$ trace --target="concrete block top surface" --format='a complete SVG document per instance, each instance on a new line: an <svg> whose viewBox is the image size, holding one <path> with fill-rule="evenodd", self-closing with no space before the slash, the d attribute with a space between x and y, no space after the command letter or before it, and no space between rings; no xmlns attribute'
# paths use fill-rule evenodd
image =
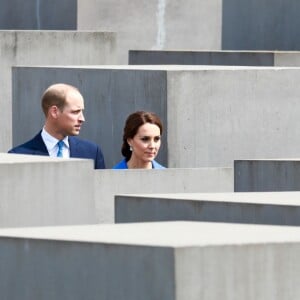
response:
<svg viewBox="0 0 300 300"><path fill-rule="evenodd" d="M283 54L287 53L292 54L300 54L300 51L292 51L272 50L212 50L198 49L200 50L190 49L192 50L184 49L180 50L174 49L156 50L141 49L137 50L128 50L131 52L138 52L159 53L208 53L254 53L279 54Z"/></svg>
<svg viewBox="0 0 300 300"><path fill-rule="evenodd" d="M224 202L258 204L285 205L296 206L300 206L300 192L262 192L240 193L236 192L232 193L175 193L145 194L131 194L117 195L115 196L127 197L131 198L132 197L136 199L140 198L157 199L183 200L184 201L207 201Z"/></svg>
<svg viewBox="0 0 300 300"><path fill-rule="evenodd" d="M300 158L277 158L279 159L273 158L262 158L258 159L246 159L238 160L234 160L234 162L257 162L255 161L261 162L265 161L272 162L299 162L300 160Z"/></svg>
<svg viewBox="0 0 300 300"><path fill-rule="evenodd" d="M234 66L202 65L95 65L97 64L91 65L39 65L32 66L19 64L12 67L14 68L16 67L19 68L45 68L54 69L58 68L67 69L92 69L115 70L135 70L152 71L150 70L159 71L192 71L215 70L230 70L228 71L237 70L288 70L292 69L299 70L299 67L278 67L256 66Z"/></svg>
<svg viewBox="0 0 300 300"><path fill-rule="evenodd" d="M11 153L0 153L0 164L14 164L19 163L17 164L28 163L49 163L70 162L78 162L87 163L87 159L71 158L60 158L44 156L34 155L11 154L9 154Z"/></svg>
<svg viewBox="0 0 300 300"><path fill-rule="evenodd" d="M178 222L158 222L140 223L93 225L62 226L46 227L16 228L0 229L0 238L51 240L69 242L78 242L104 244L146 246L171 247L171 248L233 245L271 243L300 243L300 228L289 226L252 225L221 223L176 221Z"/></svg>

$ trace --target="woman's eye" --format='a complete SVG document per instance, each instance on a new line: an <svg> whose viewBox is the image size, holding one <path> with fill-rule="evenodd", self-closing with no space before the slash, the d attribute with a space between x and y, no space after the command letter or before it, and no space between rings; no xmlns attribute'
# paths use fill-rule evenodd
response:
<svg viewBox="0 0 300 300"><path fill-rule="evenodd" d="M160 141L161 137L155 137L154 140L156 142Z"/></svg>
<svg viewBox="0 0 300 300"><path fill-rule="evenodd" d="M145 142L149 141L149 137L142 137L141 140Z"/></svg>

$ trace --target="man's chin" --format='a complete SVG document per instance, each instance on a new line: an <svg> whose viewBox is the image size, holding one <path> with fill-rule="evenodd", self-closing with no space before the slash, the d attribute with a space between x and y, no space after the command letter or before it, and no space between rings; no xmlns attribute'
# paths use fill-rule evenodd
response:
<svg viewBox="0 0 300 300"><path fill-rule="evenodd" d="M72 134L74 136L78 136L80 132L81 131L73 131Z"/></svg>

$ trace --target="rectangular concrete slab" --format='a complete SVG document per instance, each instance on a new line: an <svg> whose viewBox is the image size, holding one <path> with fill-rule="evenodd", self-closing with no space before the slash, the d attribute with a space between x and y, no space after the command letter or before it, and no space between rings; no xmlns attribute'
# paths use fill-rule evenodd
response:
<svg viewBox="0 0 300 300"><path fill-rule="evenodd" d="M238 160L234 161L234 190L237 192L281 191L300 191L300 159L262 159L258 160Z"/></svg>
<svg viewBox="0 0 300 300"><path fill-rule="evenodd" d="M300 129L299 119L300 111L300 104L297 96L300 92L300 68L205 66L158 66L106 66L84 67L14 67L13 72L14 91L13 108L13 124L14 144L22 142L37 132L43 124L43 117L39 105L41 92L52 81L63 81L71 83L79 87L86 100L86 122L82 129L81 136L94 141L102 146L108 169L122 158L120 153L124 123L127 116L134 111L139 109L155 111L162 119L164 126L162 145L158 159L163 165L174 168L233 167L233 160L287 157L298 157L299 140L295 139ZM28 124L26 131L23 125L25 120Z"/></svg>
<svg viewBox="0 0 300 300"><path fill-rule="evenodd" d="M292 50L299 51L300 47L299 28L300 23L298 15L300 5L298 0L251 0L246 2L237 0L212 0L208 1L186 0L174 0L170 1L162 0L153 1L139 0L133 0L129 3L115 0L108 1L102 0L86 0L78 2L78 29L89 30L106 28L111 31L117 32L120 39L118 50L119 63L126 64L128 60L127 54L129 50L170 50L170 49L191 51L206 50L263 50L270 51L279 50L288 51Z"/></svg>
<svg viewBox="0 0 300 300"><path fill-rule="evenodd" d="M77 30L77 0L54 0L50 1L30 0L22 1L16 0L4 1L6 0L1 0L0 21L0 29L3 30L56 30Z"/></svg>
<svg viewBox="0 0 300 300"><path fill-rule="evenodd" d="M220 300L243 299L247 300L280 299L296 299L300 297L299 279L300 269L298 262L300 255L300 229L296 227L265 226L190 222L151 223L53 227L0 230L0 275L2 279L0 282L1 294L4 299L58 299L102 299L113 300L117 299L132 300L184 300L189 299Z"/></svg>
<svg viewBox="0 0 300 300"><path fill-rule="evenodd" d="M103 28L118 33L118 64L128 64L128 50L143 49L221 49L222 27L222 0L199 1L195 0L174 0L170 1L162 0L153 1L141 0L122 1L114 0L107 1L101 0L87 0L83 1L78 1L78 30L100 30Z"/></svg>
<svg viewBox="0 0 300 300"><path fill-rule="evenodd" d="M0 67L1 71L0 76L0 82L1 86L0 93L0 105L2 109L2 117L0 121L1 132L0 133L0 152L7 152L12 146L12 75L11 70L12 66L21 64L32 65L43 64L66 65L73 64L78 65L109 64L116 63L116 34L108 32L86 31L87 32L72 31L32 30L8 30L6 31L0 31L0 55L1 53ZM40 83L35 83L22 95L24 96L33 88ZM56 82L50 81L49 84Z"/></svg>
<svg viewBox="0 0 300 300"><path fill-rule="evenodd" d="M181 50L129 50L129 64L134 65L191 65L225 65L248 66L300 66L300 51L255 51L223 50L217 50L213 51L201 50L195 51Z"/></svg>
<svg viewBox="0 0 300 300"><path fill-rule="evenodd" d="M97 219L99 223L113 223L115 219L114 210L115 212L114 199L116 194L149 193L173 193L196 192L233 192L233 168L193 168L189 169L181 168L176 169L170 168L162 170L112 170L95 170L95 195Z"/></svg>
<svg viewBox="0 0 300 300"><path fill-rule="evenodd" d="M275 0L271 2L267 0L253 0L249 1L229 0L222 0L222 49L227 50L294 50L298 51L300 49L299 28L300 23L297 12L300 10L300 3L296 0Z"/></svg>
<svg viewBox="0 0 300 300"><path fill-rule="evenodd" d="M300 226L300 192L284 192L280 193L180 193L159 194L117 195L115 197L115 219L116 223L129 222L168 221L178 220L199 221L222 222L241 223L256 224L291 225L296 226Z"/></svg>
<svg viewBox="0 0 300 300"><path fill-rule="evenodd" d="M0 153L0 227L14 227L59 225L82 224L95 224L96 220L94 196L94 172L92 160L55 158L26 155Z"/></svg>

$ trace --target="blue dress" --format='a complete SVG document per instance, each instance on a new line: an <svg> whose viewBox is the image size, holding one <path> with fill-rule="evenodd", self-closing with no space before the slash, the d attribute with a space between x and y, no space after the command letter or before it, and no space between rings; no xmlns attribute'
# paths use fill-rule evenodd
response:
<svg viewBox="0 0 300 300"><path fill-rule="evenodd" d="M113 169L128 169L127 163L125 159L124 159L121 161L112 168ZM152 162L152 168L155 169L165 169L165 167L161 165L157 162L154 159Z"/></svg>

